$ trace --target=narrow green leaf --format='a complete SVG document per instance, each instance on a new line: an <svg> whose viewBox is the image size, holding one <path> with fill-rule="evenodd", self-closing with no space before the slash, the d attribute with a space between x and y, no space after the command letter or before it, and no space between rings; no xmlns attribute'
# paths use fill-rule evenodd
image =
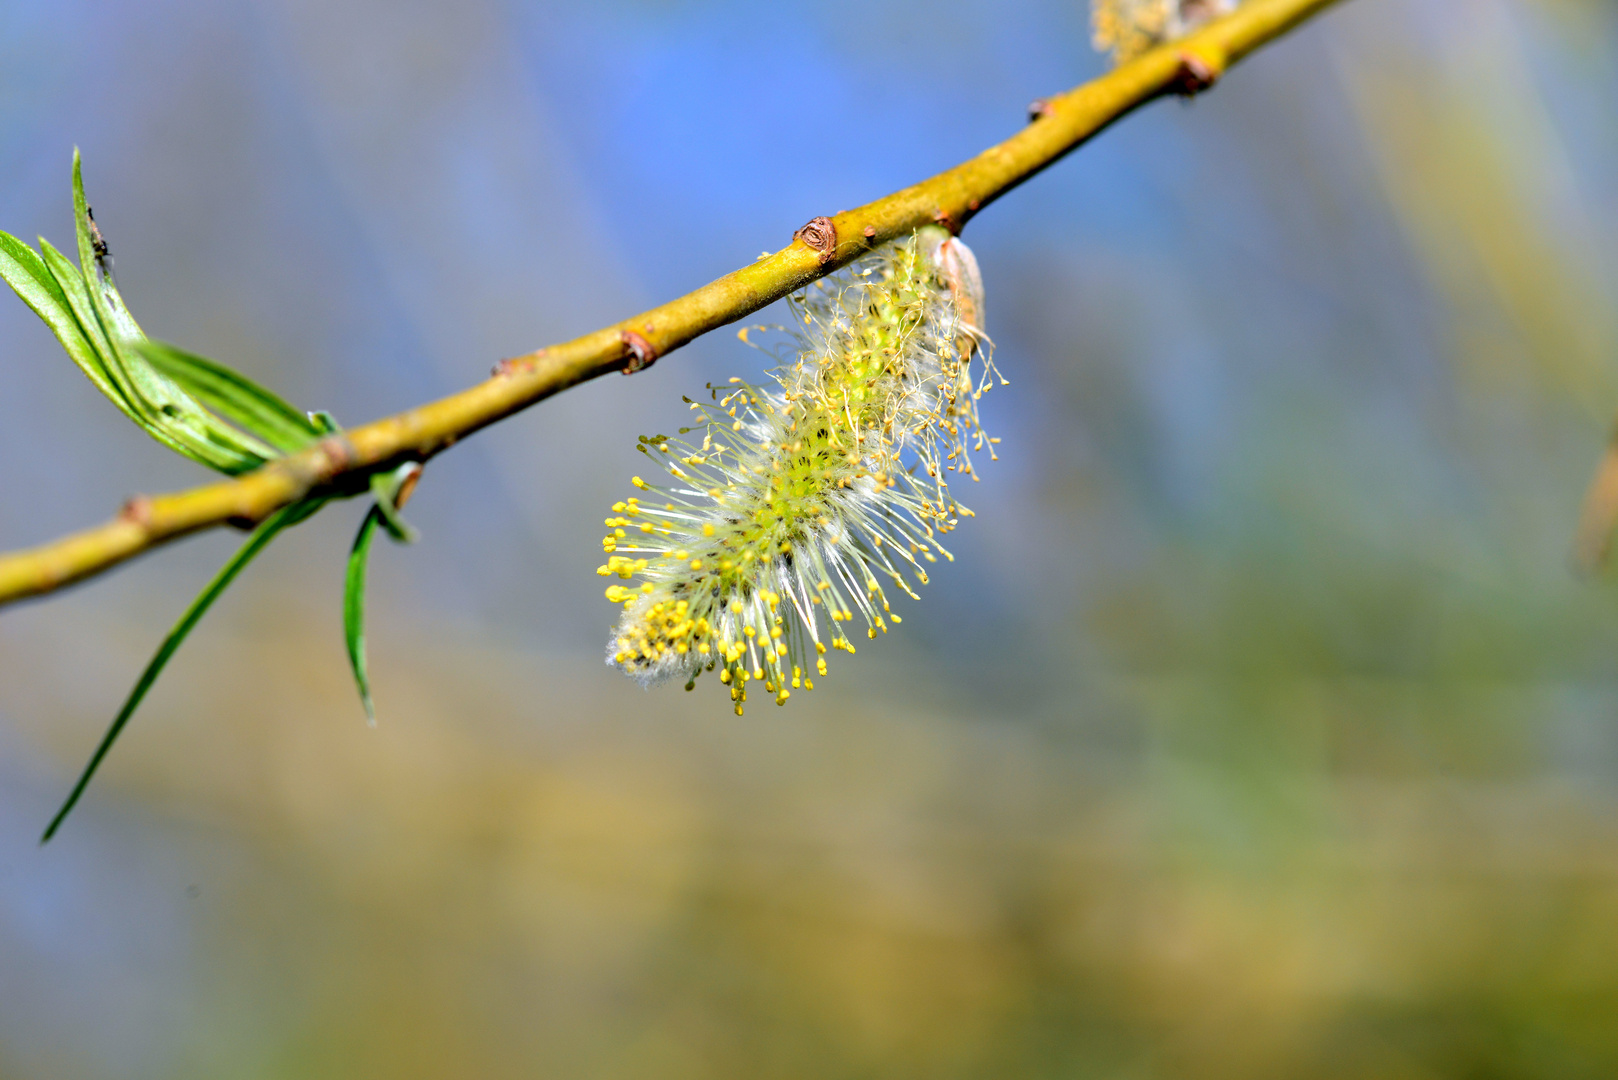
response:
<svg viewBox="0 0 1618 1080"><path fill-rule="evenodd" d="M377 528L384 521L378 506L373 505L366 514L356 535L347 564L343 609L345 639L352 671L369 724L375 725L375 712L369 683L365 634L365 602L368 559Z"/></svg>
<svg viewBox="0 0 1618 1080"><path fill-rule="evenodd" d="M114 284L101 276L83 183L80 156L75 149L73 168L73 197L79 266L75 275L68 260L42 241L46 262L67 295L77 320L105 367L135 409L137 422L150 434L195 461L231 475L254 469L277 454L258 440L233 429L214 416L132 349L131 343L145 336L130 314Z"/></svg>
<svg viewBox="0 0 1618 1080"><path fill-rule="evenodd" d="M89 294L81 275L67 260L41 239L43 258L16 238L0 231L0 274L50 328L69 356L98 389L138 425L147 428L138 400L131 396L133 388L111 370L81 320L80 312L90 313ZM80 301L76 310L72 300L76 294ZM171 440L163 439L166 444L176 449Z"/></svg>
<svg viewBox="0 0 1618 1080"><path fill-rule="evenodd" d="M132 409L122 392L115 388L102 360L86 336L70 303L68 295L52 270L35 250L9 234L0 231L0 274L20 297L50 328L69 356L102 392L133 418ZM62 270L72 276L70 264L61 258Z"/></svg>
<svg viewBox="0 0 1618 1080"><path fill-rule="evenodd" d="M17 293L53 330L61 320L72 320L65 296L37 253L29 246L10 234L0 230L0 275Z"/></svg>
<svg viewBox="0 0 1618 1080"><path fill-rule="evenodd" d="M45 290L62 302L45 310L35 309L47 323L70 357L100 391L133 420L139 423L136 405L129 399L124 387L115 380L81 323L73 294L84 290L82 279L75 268L64 257L41 238L40 251L43 256L34 268L43 270L50 281ZM88 307L87 292L82 298L84 308ZM25 295L24 300L31 303L30 298Z"/></svg>
<svg viewBox="0 0 1618 1080"><path fill-rule="evenodd" d="M325 499L313 499L282 508L260 523L245 543L193 601L166 637L138 680L81 774L66 800L43 834L41 844L51 839L83 794L102 761L167 663L210 607L240 573L281 531L310 517L324 505Z"/></svg>
<svg viewBox="0 0 1618 1080"><path fill-rule="evenodd" d="M406 544L414 543L419 537L417 531L402 519L397 504L399 494L406 482L421 472L421 465L416 462L408 462L389 473L371 475L370 488L383 519L383 525L394 541Z"/></svg>
<svg viewBox="0 0 1618 1080"><path fill-rule="evenodd" d="M105 250L91 220L83 188L81 158L75 150L73 169L75 236L79 267L42 238L38 253L14 237L0 231L0 275L50 327L70 357L100 391L140 428L169 448L207 466L232 475L248 471L285 452L304 447L324 430L315 422L274 395L221 365L169 348L166 364L154 363L143 347L146 339L98 257ZM208 409L208 403L247 429L242 431Z"/></svg>
<svg viewBox="0 0 1618 1080"><path fill-rule="evenodd" d="M61 284L39 254L10 233L0 232L0 275L56 336L68 356L100 391L132 419L131 410L108 376L107 370L81 328Z"/></svg>
<svg viewBox="0 0 1618 1080"><path fill-rule="evenodd" d="M317 440L323 433L308 416L273 393L231 369L208 359L159 341L145 339L131 344L158 371L171 379L205 405L283 453L292 453Z"/></svg>
<svg viewBox="0 0 1618 1080"><path fill-rule="evenodd" d="M103 285L95 246L96 238L92 236L90 212L83 187L80 152L74 148L72 179L76 248L79 259L79 277L86 287L85 291L98 326L100 341L95 340L98 335L85 328L108 362L124 367L134 386L155 409L166 403L149 392L152 388L143 385L141 365L128 365L124 357L114 354L118 339L144 336L119 298L116 304L108 303L107 290ZM85 322L85 314L80 312L80 322Z"/></svg>
<svg viewBox="0 0 1618 1080"><path fill-rule="evenodd" d="M133 421L152 437L192 460L232 476L253 469L278 455L273 447L231 428L208 412L176 383L155 369L133 346L144 337L129 316L115 288L97 289L56 248L41 240L46 265L63 289L95 366L118 390L118 396L109 395Z"/></svg>
<svg viewBox="0 0 1618 1080"><path fill-rule="evenodd" d="M115 362L113 351L95 311L90 289L79 270L49 242L42 239L40 248L44 263L66 296L69 308L89 352L84 361L74 358L114 403L142 429L177 452L195 458L189 449L157 423L156 407L140 394L122 365ZM106 390L107 383L114 387L114 393ZM97 379L93 372L100 372L101 378Z"/></svg>
<svg viewBox="0 0 1618 1080"><path fill-rule="evenodd" d="M419 475L422 467L419 462L407 462L389 473L373 475L370 484L375 500L362 522L352 547L346 571L343 609L345 638L353 675L370 724L375 725L375 715L369 681L364 627L366 586L369 554L379 525L397 542L413 543L417 533L399 517L398 504L401 491ZM322 414L323 422L330 420Z"/></svg>

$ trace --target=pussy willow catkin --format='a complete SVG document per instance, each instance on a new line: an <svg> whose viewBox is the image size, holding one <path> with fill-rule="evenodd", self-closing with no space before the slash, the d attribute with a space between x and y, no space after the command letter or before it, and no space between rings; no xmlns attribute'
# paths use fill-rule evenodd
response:
<svg viewBox="0 0 1618 1080"><path fill-rule="evenodd" d="M659 485L634 477L639 495L614 504L603 545L610 558L597 572L631 582L608 587L605 596L625 609L608 646L608 662L647 684L679 676L690 690L701 673L716 670L741 715L750 680L783 705L793 689L813 690L813 676L826 674L828 648L852 652L856 622L870 639L902 620L891 612L885 583L915 597L910 581L928 582L926 566L951 557L940 538L971 512L953 498L946 481L975 474L971 454L994 449L978 422L977 401L997 377L983 326L983 295L977 263L968 248L939 227L926 227L906 241L885 246L790 298L798 327L769 388L733 380L701 402L687 400L694 421L676 437L641 437L640 449L662 464L673 482Z"/></svg>
<svg viewBox="0 0 1618 1080"><path fill-rule="evenodd" d="M1093 43L1097 50L1111 52L1116 62L1124 62L1158 44L1181 37L1212 19L1236 9L1237 0L1092 0Z"/></svg>

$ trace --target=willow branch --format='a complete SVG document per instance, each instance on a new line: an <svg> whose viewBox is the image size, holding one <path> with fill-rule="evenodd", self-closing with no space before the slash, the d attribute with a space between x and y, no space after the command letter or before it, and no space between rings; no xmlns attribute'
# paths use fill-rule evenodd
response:
<svg viewBox="0 0 1618 1080"><path fill-rule="evenodd" d="M36 548L0 555L0 605L54 591L184 535L221 525L250 526L306 496L359 494L371 474L410 461L425 461L466 436L576 384L616 370L631 374L708 331L739 319L852 261L871 247L903 236L932 221L957 230L992 201L1047 167L1127 113L1163 95L1196 93L1213 84L1232 64L1329 5L1334 0L1249 0L1238 11L1171 45L1160 47L1090 83L1034 104L1029 126L962 164L865 206L809 222L790 245L671 302L574 340L500 362L489 380L448 397L345 432L240 477L175 493L131 498L113 520Z"/></svg>

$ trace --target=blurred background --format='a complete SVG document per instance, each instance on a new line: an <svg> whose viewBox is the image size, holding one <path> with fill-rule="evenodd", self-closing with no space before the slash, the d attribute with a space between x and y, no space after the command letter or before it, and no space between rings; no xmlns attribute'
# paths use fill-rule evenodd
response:
<svg viewBox="0 0 1618 1080"><path fill-rule="evenodd" d="M721 330L632 379L606 377L551 400L434 460L409 511L424 540L374 556L370 653L381 722L369 730L345 670L339 611L343 561L362 506L339 505L276 544L217 607L165 675L56 842L35 841L159 638L241 537L197 536L54 598L0 611L0 1076L29 1078L342 1077L1608 1077L1618 1073L1618 592L1569 566L1577 509L1618 407L1618 8L1606 0L1353 0L1245 62L1208 96L1147 107L973 221L1005 386L982 403L1002 454L962 496L977 512L900 630L836 664L815 693L735 718L717 684L643 691L601 663L614 609L601 598L599 522L639 467L635 435L671 427L706 381L759 373L767 359ZM1019 127L1027 101L1101 74L1077 0L522 3L517 0L9 0L0 7L0 228L70 242L69 157L76 144L125 297L150 334L231 363L303 404L356 424L476 382L497 359L582 333L683 292L784 243L807 218L860 204L966 158ZM0 296L0 548L30 545L103 519L127 496L207 479L116 415L10 293Z"/></svg>

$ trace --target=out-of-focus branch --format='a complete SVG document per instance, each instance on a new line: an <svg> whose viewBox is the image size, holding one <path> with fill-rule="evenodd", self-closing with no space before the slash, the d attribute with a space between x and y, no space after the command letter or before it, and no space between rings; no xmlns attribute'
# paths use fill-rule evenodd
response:
<svg viewBox="0 0 1618 1080"><path fill-rule="evenodd" d="M1618 430L1614 431L1586 494L1574 540L1574 559L1577 570L1589 574L1596 573L1609 558L1615 526L1618 522Z"/></svg>
<svg viewBox="0 0 1618 1080"><path fill-rule="evenodd" d="M1168 94L1193 94L1210 86L1235 62L1327 6L1335 0L1249 0L1238 11L1179 41L1160 47L1087 84L1034 104L1027 128L946 172L859 208L811 221L782 249L674 301L580 338L501 362L490 379L457 394L345 432L237 478L176 493L132 498L114 520L30 550L0 555L0 604L52 592L178 537L219 525L252 525L306 496L352 494L365 490L369 475L411 461L424 461L462 438L573 385L615 370L632 373L710 330L743 317L857 258L864 250L938 221L957 231L982 208L1139 106Z"/></svg>

